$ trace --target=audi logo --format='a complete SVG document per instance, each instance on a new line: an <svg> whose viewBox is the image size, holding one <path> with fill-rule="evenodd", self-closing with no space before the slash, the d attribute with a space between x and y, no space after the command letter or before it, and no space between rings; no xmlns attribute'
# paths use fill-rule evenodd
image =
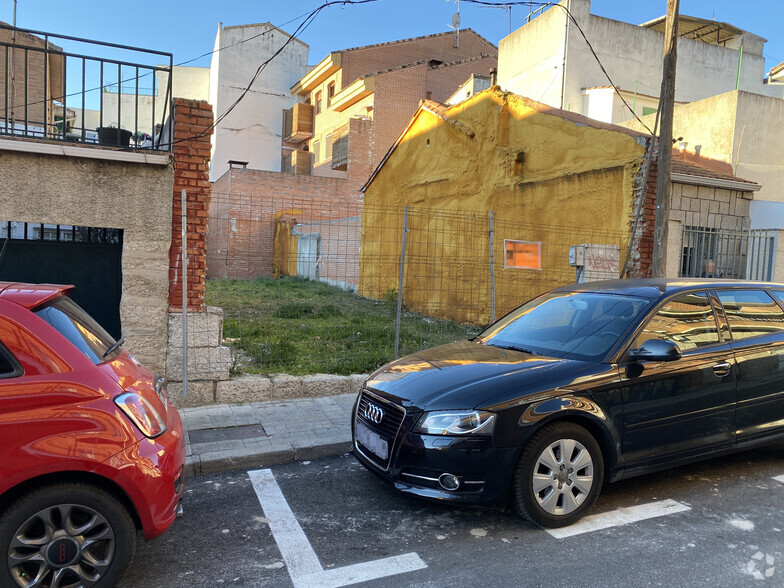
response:
<svg viewBox="0 0 784 588"><path fill-rule="evenodd" d="M376 424L380 424L383 418L384 414L383 410L379 407L373 404L368 403L364 408L362 413L365 418L371 422Z"/></svg>

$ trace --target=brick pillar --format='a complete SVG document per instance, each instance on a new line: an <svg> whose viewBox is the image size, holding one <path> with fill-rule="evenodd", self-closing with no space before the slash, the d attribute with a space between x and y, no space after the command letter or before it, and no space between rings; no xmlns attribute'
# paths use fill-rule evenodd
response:
<svg viewBox="0 0 784 588"><path fill-rule="evenodd" d="M637 234L631 237L636 241L632 251L633 262L630 268L629 277L634 278L649 278L652 274L652 262L654 239L656 196L657 161L653 160L649 170L643 205L643 214L637 228Z"/></svg>
<svg viewBox="0 0 784 588"><path fill-rule="evenodd" d="M170 253L169 282L169 306L182 309L182 264L181 193L184 188L187 194L187 203L188 287L188 310L200 312L206 309L204 298L206 277L206 232L211 193L211 185L209 181L209 171L213 117L212 108L208 102L175 98L174 103L173 130L174 184L172 207L172 237Z"/></svg>

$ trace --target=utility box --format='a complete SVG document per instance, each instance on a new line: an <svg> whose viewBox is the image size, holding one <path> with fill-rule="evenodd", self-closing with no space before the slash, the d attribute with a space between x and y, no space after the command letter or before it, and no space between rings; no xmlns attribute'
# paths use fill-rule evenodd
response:
<svg viewBox="0 0 784 588"><path fill-rule="evenodd" d="M569 265L576 268L576 282L581 283L609 279L618 279L620 272L620 249L618 245L600 244L581 244L571 246L569 250Z"/></svg>

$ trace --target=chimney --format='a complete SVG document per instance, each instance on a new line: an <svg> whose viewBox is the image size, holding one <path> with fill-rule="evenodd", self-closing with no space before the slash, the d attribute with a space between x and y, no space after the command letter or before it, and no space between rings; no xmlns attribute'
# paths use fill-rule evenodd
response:
<svg viewBox="0 0 784 588"><path fill-rule="evenodd" d="M432 91L427 91L426 94L426 99L428 100L432 100Z"/></svg>
<svg viewBox="0 0 784 588"><path fill-rule="evenodd" d="M497 68L491 68L490 71L490 83L491 87L497 85Z"/></svg>

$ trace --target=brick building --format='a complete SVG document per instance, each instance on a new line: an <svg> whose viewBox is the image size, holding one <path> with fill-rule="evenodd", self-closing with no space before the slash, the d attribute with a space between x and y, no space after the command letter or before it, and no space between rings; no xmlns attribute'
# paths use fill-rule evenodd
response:
<svg viewBox="0 0 784 588"><path fill-rule="evenodd" d="M474 75L488 76L491 70L497 66L497 47L470 29L461 31L459 47L454 33L448 32L332 52L297 82L291 89L299 104L284 113L282 169L291 172L333 177L346 177L348 154L352 148L347 136L348 122L353 119L373 120L373 139L371 149L371 167L375 168L392 145L422 100L426 98L443 101L450 97L461 84Z"/></svg>
<svg viewBox="0 0 784 588"><path fill-rule="evenodd" d="M63 94L63 57L57 54L61 48L35 35L14 28L4 22L0 22L0 45L6 57L0 61L0 79L5 80L0 85L0 131L31 136L43 136L48 124L52 125L55 115L62 115L62 107L56 107L53 102L60 100Z"/></svg>
<svg viewBox="0 0 784 588"><path fill-rule="evenodd" d="M471 29L461 30L459 46L455 34L451 32L332 52L290 89L298 104L283 112L283 136L282 173L254 170L239 161L215 182L210 206L207 255L208 277L243 278L296 274L348 288L357 286L361 200L360 189L395 141L422 100L429 98L445 100L472 75L487 76L497 64L496 47Z"/></svg>

